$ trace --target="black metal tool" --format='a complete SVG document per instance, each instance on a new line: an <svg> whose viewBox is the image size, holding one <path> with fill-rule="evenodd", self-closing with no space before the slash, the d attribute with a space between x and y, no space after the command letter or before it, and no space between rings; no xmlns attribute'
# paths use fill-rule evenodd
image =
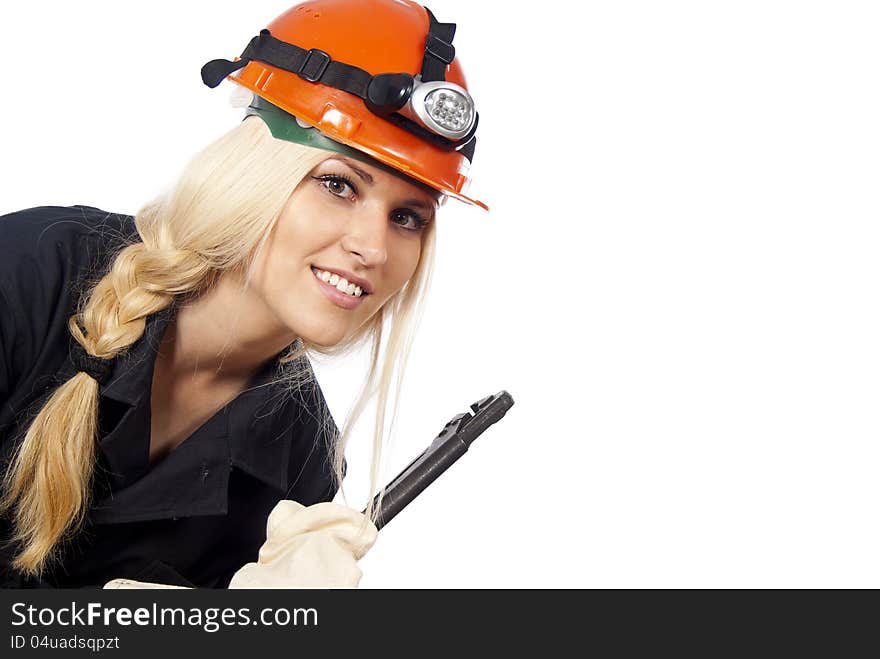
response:
<svg viewBox="0 0 880 659"><path fill-rule="evenodd" d="M507 391L502 391L497 394L489 396L471 405L472 414L468 412L457 415L449 421L427 449L418 456L387 485L375 522L378 529L383 528L407 505L465 453L473 442L489 427L501 419L515 402ZM374 499L374 506L379 504L378 494Z"/></svg>

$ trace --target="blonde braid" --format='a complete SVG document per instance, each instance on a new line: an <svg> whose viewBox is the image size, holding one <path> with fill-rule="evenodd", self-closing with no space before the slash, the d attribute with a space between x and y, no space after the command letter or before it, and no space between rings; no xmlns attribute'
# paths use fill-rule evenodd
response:
<svg viewBox="0 0 880 659"><path fill-rule="evenodd" d="M64 535L78 532L89 506L95 460L99 387L97 381L85 373L77 373L54 392L35 418L27 432L13 464L5 476L5 494L0 503L0 511L14 509L15 528L13 538L22 548L12 566L29 575L39 575L52 559ZM208 262L191 251L175 249L150 249L143 242L126 246L114 260L111 270L94 287L83 310L69 319L68 325L72 335L89 355L111 359L142 337L147 317L167 307L175 296L195 290L205 281L209 272Z"/></svg>

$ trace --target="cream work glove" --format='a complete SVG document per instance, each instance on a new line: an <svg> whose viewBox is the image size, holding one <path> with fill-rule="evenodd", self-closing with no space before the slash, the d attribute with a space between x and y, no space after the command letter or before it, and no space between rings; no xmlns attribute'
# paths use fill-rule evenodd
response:
<svg viewBox="0 0 880 659"><path fill-rule="evenodd" d="M257 563L247 563L234 574L229 585L229 589L344 588L356 588L362 575L357 563L375 543L378 531L373 523L361 513L341 505L327 502L306 506L290 500L282 500L272 509L267 522L267 539L260 549ZM181 587L122 579L117 579L105 584L104 589L132 589L177 588Z"/></svg>
<svg viewBox="0 0 880 659"><path fill-rule="evenodd" d="M292 500L281 500L269 515L267 526L267 539L260 549L257 563L249 563L236 572L229 585L229 589L258 588L356 588L362 575L357 563L375 543L378 531L373 523L361 513L342 505L326 502L306 507Z"/></svg>
<svg viewBox="0 0 880 659"><path fill-rule="evenodd" d="M118 578L106 583L102 589L188 589L187 587L147 582L134 581L134 580Z"/></svg>

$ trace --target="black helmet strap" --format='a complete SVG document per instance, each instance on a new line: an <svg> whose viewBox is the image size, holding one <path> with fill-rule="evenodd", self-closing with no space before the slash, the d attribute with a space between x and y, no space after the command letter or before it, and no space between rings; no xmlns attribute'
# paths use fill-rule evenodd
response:
<svg viewBox="0 0 880 659"><path fill-rule="evenodd" d="M366 99L368 88L373 76L359 67L332 60L329 54L319 49L306 50L295 45L273 38L268 29L263 29L257 37L252 38L237 62L221 59L212 60L202 67L201 73L204 84L214 89L230 74L244 67L252 60L259 60L296 74L309 81L322 83ZM455 23L439 23L429 8L425 7L429 20L429 31L426 39L421 72L422 82L444 81L446 68L455 58L455 49L452 43L456 28Z"/></svg>
<svg viewBox="0 0 880 659"><path fill-rule="evenodd" d="M421 73L422 82L437 81L444 81L446 68L455 58L455 49L452 43L456 29L456 23L439 23L429 8L424 7L429 17L429 32L426 40Z"/></svg>

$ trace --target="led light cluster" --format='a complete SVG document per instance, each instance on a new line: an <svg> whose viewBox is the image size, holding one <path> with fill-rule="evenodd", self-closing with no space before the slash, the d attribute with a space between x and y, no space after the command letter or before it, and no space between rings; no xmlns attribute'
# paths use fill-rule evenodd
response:
<svg viewBox="0 0 880 659"><path fill-rule="evenodd" d="M425 107L430 116L445 129L451 131L461 131L464 127L469 125L471 120L471 106L466 97L451 89L438 89L428 94L425 99Z"/></svg>

